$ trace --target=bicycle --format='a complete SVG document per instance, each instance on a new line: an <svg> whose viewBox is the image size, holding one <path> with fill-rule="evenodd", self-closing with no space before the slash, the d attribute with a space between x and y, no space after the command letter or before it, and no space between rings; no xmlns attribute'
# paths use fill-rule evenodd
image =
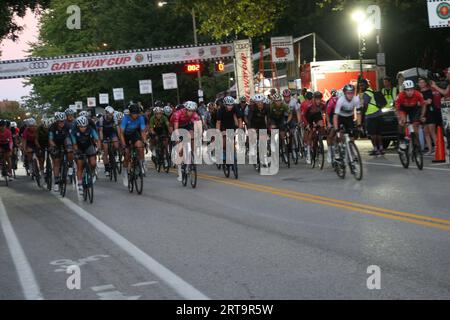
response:
<svg viewBox="0 0 450 320"><path fill-rule="evenodd" d="M53 168L52 170L52 165L50 157L50 153L47 147L44 151L45 153L45 171L44 180L46 184L48 192L52 190L52 174Z"/></svg>
<svg viewBox="0 0 450 320"><path fill-rule="evenodd" d="M234 156L234 159L233 164L230 164L226 163L226 153L224 150L224 152L223 159L224 157L222 169L226 178L229 178L230 176L231 171L232 171L235 178L236 179L238 179L238 167L236 154ZM234 147L235 153L236 153L236 146L234 143ZM227 137L227 139L232 139L228 137Z"/></svg>
<svg viewBox="0 0 450 320"><path fill-rule="evenodd" d="M117 159L117 149L116 151L114 147L114 143L112 140L108 139L108 154L109 164L108 162L109 168L109 177L111 182L114 178L114 181L117 182L118 170L118 166L116 161Z"/></svg>
<svg viewBox="0 0 450 320"><path fill-rule="evenodd" d="M133 192L135 188L138 195L142 194L143 190L143 180L144 174L142 166L139 160L136 148L132 145L130 152L130 169L128 173L128 189L130 193L134 193Z"/></svg>
<svg viewBox="0 0 450 320"><path fill-rule="evenodd" d="M34 180L39 188L41 187L41 177L39 167L39 161L35 151L33 149L31 165L31 170L30 175L31 173L31 179Z"/></svg>
<svg viewBox="0 0 450 320"><path fill-rule="evenodd" d="M92 205L94 198L94 189L93 174L89 159L89 158L86 154L82 154L81 157L82 157L83 165L82 179L83 195L83 199L85 202L89 200L89 201Z"/></svg>
<svg viewBox="0 0 450 320"><path fill-rule="evenodd" d="M158 173L161 172L161 168L163 168L165 173L169 173L171 165L171 157L169 151L169 146L166 147L164 144L164 140L168 138L165 136L159 136L158 141L157 139L156 154L156 168Z"/></svg>
<svg viewBox="0 0 450 320"><path fill-rule="evenodd" d="M292 149L292 159L295 165L297 165L299 161L299 159L303 157L303 152L304 148L303 143L303 139L301 134L301 130L300 130L298 125L294 126L296 127L290 129L290 133Z"/></svg>
<svg viewBox="0 0 450 320"><path fill-rule="evenodd" d="M60 168L60 184L59 182L60 195L64 198L66 194L67 184L69 165L69 163L67 153L67 152L63 146L60 150L60 153L61 151L63 156L62 158Z"/></svg>
<svg viewBox="0 0 450 320"><path fill-rule="evenodd" d="M290 147L290 132L289 130L285 130L285 134L283 139L280 140L280 157L287 166L289 169L290 167L290 151L289 153Z"/></svg>
<svg viewBox="0 0 450 320"><path fill-rule="evenodd" d="M197 185L197 167L195 163L194 162L194 155L192 151L190 150L191 148L191 144L187 144L188 146L188 151L191 156L191 159L190 164L185 164L183 160L183 162L181 166L182 180L182 184L185 188L187 186L188 176L190 180L190 184L193 189L195 189Z"/></svg>
<svg viewBox="0 0 450 320"><path fill-rule="evenodd" d="M16 178L16 171L18 168L18 160L19 162L18 151L19 149L16 147L14 147L13 150L13 152L11 156L12 166L12 173L15 180Z"/></svg>
<svg viewBox="0 0 450 320"><path fill-rule="evenodd" d="M320 127L314 125L313 130L312 142L311 153L311 167L313 170L316 166L321 170L323 170L325 161L325 154L322 134L320 132Z"/></svg>
<svg viewBox="0 0 450 320"><path fill-rule="evenodd" d="M344 127L345 126L341 125L337 137L338 140L335 152L339 155L339 158L333 157L333 166L337 175L342 179L345 179L346 173L346 167L348 166L352 175L353 175L356 180L360 181L363 177L363 168L360 153L356 145L352 140L349 133L344 131ZM343 134L343 138L341 137Z"/></svg>
<svg viewBox="0 0 450 320"><path fill-rule="evenodd" d="M4 160L4 153L2 152L0 152L0 168L1 176L4 180L7 187L9 184L9 179L7 171L7 166Z"/></svg>
<svg viewBox="0 0 450 320"><path fill-rule="evenodd" d="M408 169L410 164L410 159L415 162L418 169L423 170L424 163L422 150L421 149L419 140L415 131L414 133L414 126L409 120L405 125L409 134L405 136L403 143L407 146L404 150L400 146L401 142L399 142L398 152L400 161L405 169Z"/></svg>

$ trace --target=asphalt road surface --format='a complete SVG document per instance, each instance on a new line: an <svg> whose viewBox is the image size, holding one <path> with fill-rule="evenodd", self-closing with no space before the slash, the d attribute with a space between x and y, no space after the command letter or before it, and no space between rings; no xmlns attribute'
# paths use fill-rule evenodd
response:
<svg viewBox="0 0 450 320"><path fill-rule="evenodd" d="M302 163L289 169L282 167L277 176L259 176L251 166L240 167L240 180L224 178L223 173L212 166L200 166L197 189L183 188L173 173L147 172L143 195L130 194L121 182L111 182L102 175L95 187L95 199L92 205L79 200L73 188L69 187L66 200L39 188L20 171L21 176L7 187L0 183L0 299L315 299L450 299L450 166L446 164L435 165L427 158L424 171L401 168L396 153L376 158L367 157L368 142L359 142L364 158L364 179L359 183L350 176L341 181L328 166L324 171L312 170ZM69 289L77 272L72 266L79 266L80 289Z"/></svg>

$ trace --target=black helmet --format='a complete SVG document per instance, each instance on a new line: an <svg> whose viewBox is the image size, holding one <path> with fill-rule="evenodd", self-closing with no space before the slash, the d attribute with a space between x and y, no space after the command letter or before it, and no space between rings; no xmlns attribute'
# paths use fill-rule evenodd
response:
<svg viewBox="0 0 450 320"><path fill-rule="evenodd" d="M177 110L181 110L185 108L184 104L180 104L176 106L176 110L179 111Z"/></svg>
<svg viewBox="0 0 450 320"><path fill-rule="evenodd" d="M140 107L136 104L131 104L128 108L130 112L130 114L140 114Z"/></svg>
<svg viewBox="0 0 450 320"><path fill-rule="evenodd" d="M314 92L313 97L315 99L321 99L323 98L323 94L319 91L315 91L317 92Z"/></svg>
<svg viewBox="0 0 450 320"><path fill-rule="evenodd" d="M313 98L313 93L310 91L308 91L305 96L306 99L308 100L312 100Z"/></svg>
<svg viewBox="0 0 450 320"><path fill-rule="evenodd" d="M4 120L0 120L0 126L6 126L6 121Z"/></svg>

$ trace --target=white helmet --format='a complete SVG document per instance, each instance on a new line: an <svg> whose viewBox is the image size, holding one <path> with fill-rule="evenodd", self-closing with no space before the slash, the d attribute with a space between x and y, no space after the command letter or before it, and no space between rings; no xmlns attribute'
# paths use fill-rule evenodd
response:
<svg viewBox="0 0 450 320"><path fill-rule="evenodd" d="M61 112L57 112L56 114L55 112L55 121L65 121L66 119L66 113Z"/></svg>
<svg viewBox="0 0 450 320"><path fill-rule="evenodd" d="M129 109L125 109L123 113L125 114L123 115L129 115L130 113Z"/></svg>
<svg viewBox="0 0 450 320"><path fill-rule="evenodd" d="M89 113L86 111L81 111L79 115L79 117L84 117L88 118L89 117Z"/></svg>
<svg viewBox="0 0 450 320"><path fill-rule="evenodd" d="M259 103L264 102L265 98L266 97L262 94L258 94L254 95L253 99L252 99L255 103Z"/></svg>
<svg viewBox="0 0 450 320"><path fill-rule="evenodd" d="M11 122L10 125L11 128L17 128L17 123L15 122Z"/></svg>
<svg viewBox="0 0 450 320"><path fill-rule="evenodd" d="M36 126L36 124L37 124L35 119L33 118L29 118L27 123L29 127L30 126Z"/></svg>
<svg viewBox="0 0 450 320"><path fill-rule="evenodd" d="M166 116L170 116L172 113L172 108L169 106L165 106L163 110Z"/></svg>
<svg viewBox="0 0 450 320"><path fill-rule="evenodd" d="M235 104L235 100L234 98L230 96L226 96L224 99L224 104L227 105L233 105Z"/></svg>
<svg viewBox="0 0 450 320"><path fill-rule="evenodd" d="M83 116L79 116L76 120L77 127L78 126L83 127L87 127L89 123L88 119L86 118L88 117Z"/></svg>
<svg viewBox="0 0 450 320"><path fill-rule="evenodd" d="M115 111L114 108L110 107L112 106L108 106L105 108L105 112L108 114L114 114Z"/></svg>
<svg viewBox="0 0 450 320"><path fill-rule="evenodd" d="M118 112L116 113L115 113L114 117L115 121L120 121L122 120L124 115L123 114L122 112Z"/></svg>
<svg viewBox="0 0 450 320"><path fill-rule="evenodd" d="M271 102L269 98L265 97L263 101L265 105L266 104L270 104Z"/></svg>
<svg viewBox="0 0 450 320"><path fill-rule="evenodd" d="M185 108L189 111L196 111L197 109L197 103L192 101L187 101L185 104Z"/></svg>
<svg viewBox="0 0 450 320"><path fill-rule="evenodd" d="M69 108L65 110L65 114L69 116L69 115L73 115L73 117L76 113L77 112L73 109Z"/></svg>
<svg viewBox="0 0 450 320"><path fill-rule="evenodd" d="M403 82L403 86L405 90L408 89L414 89L415 87L415 85L413 81L411 80L407 80Z"/></svg>
<svg viewBox="0 0 450 320"><path fill-rule="evenodd" d="M153 110L153 111L155 114L159 113L163 113L163 109L160 107L155 107Z"/></svg>

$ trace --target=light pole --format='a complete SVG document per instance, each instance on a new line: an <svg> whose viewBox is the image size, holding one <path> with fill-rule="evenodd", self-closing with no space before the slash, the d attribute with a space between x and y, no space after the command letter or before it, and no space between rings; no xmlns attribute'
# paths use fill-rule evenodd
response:
<svg viewBox="0 0 450 320"><path fill-rule="evenodd" d="M193 29L194 43L197 47L198 43L197 29L196 18L196 14L194 6L191 10L192 19L193 23ZM198 71L197 74L199 86L199 90L202 90L201 73L201 71ZM164 7L165 5L174 4L166 1L159 1L158 3L158 7Z"/></svg>
<svg viewBox="0 0 450 320"><path fill-rule="evenodd" d="M367 19L365 13L362 11L358 10L352 13L352 20L357 23L358 43L358 52L360 63L360 77L359 75L360 80L363 79L363 62L364 54L366 51L366 42L365 37L371 33L374 28L371 22Z"/></svg>

